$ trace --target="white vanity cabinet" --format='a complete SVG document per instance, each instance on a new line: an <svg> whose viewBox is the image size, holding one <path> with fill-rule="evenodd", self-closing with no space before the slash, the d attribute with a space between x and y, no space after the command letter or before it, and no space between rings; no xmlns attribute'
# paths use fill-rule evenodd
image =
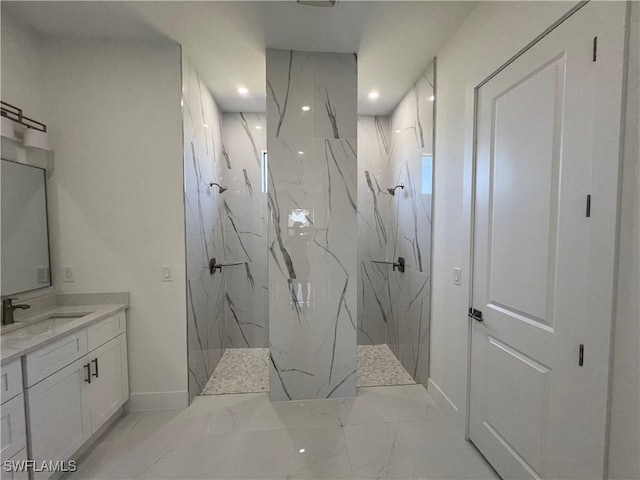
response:
<svg viewBox="0 0 640 480"><path fill-rule="evenodd" d="M5 461L11 461L26 460L26 433L25 412L21 362L19 358L2 366L0 375L1 405L0 410L1 414L0 425L1 458L3 465ZM27 478L27 474L23 472L9 472L2 467L1 480Z"/></svg>
<svg viewBox="0 0 640 480"><path fill-rule="evenodd" d="M125 318L122 312L74 333L25 356L27 406L29 414L29 429L31 457L37 465L44 461L67 461L122 407L129 397ZM51 359L50 365L62 357L71 362L40 380L39 373L45 369L41 366L43 356ZM45 471L34 475L36 479L52 476Z"/></svg>

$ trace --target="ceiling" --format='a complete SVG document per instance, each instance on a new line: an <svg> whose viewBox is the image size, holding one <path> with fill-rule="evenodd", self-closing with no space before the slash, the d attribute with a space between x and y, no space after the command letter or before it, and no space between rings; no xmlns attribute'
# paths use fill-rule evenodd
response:
<svg viewBox="0 0 640 480"><path fill-rule="evenodd" d="M365 115L380 115L390 113L432 59L464 21L476 2L435 1L366 1L342 0L334 7L314 7L299 5L293 0L280 1L164 1L94 2L40 1L2 2L2 14L10 14L23 22L43 36L118 39L146 41L166 41L167 37L179 43L195 65L223 111L265 112L265 48L275 48L314 51L357 52L359 65L359 113ZM379 98L372 100L367 95L372 90L379 91ZM245 86L250 92L241 96L237 91L239 86Z"/></svg>

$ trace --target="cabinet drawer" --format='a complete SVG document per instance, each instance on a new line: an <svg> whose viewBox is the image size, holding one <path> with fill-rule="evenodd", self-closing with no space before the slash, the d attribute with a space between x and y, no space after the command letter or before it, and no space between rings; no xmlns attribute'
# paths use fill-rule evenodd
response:
<svg viewBox="0 0 640 480"><path fill-rule="evenodd" d="M3 404L1 410L1 428L1 454L2 462L12 457L22 449L26 447L26 432L24 402L24 395L20 394Z"/></svg>
<svg viewBox="0 0 640 480"><path fill-rule="evenodd" d="M22 372L21 359L16 359L0 367L0 382L1 402L2 404L23 392Z"/></svg>
<svg viewBox="0 0 640 480"><path fill-rule="evenodd" d="M88 352L102 345L124 332L126 328L125 317L125 312L123 311L98 322L92 325L87 328L88 346Z"/></svg>
<svg viewBox="0 0 640 480"><path fill-rule="evenodd" d="M26 448L24 448L21 450L12 457L8 459L11 463L14 470L9 471L5 469L3 464L1 479L4 480L28 480L29 477L26 468L18 471L17 469L23 468L28 458Z"/></svg>
<svg viewBox="0 0 640 480"><path fill-rule="evenodd" d="M85 328L45 346L38 350L26 356L26 374L27 378L26 385L28 387L49 376L83 356L87 353L87 332Z"/></svg>

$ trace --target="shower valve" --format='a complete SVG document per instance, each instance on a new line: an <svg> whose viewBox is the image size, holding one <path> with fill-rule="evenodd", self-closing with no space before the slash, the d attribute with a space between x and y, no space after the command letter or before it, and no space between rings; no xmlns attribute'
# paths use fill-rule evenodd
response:
<svg viewBox="0 0 640 480"><path fill-rule="evenodd" d="M405 261L404 257L398 257L398 261L393 263L393 271L397 270L402 273L406 272L405 271Z"/></svg>

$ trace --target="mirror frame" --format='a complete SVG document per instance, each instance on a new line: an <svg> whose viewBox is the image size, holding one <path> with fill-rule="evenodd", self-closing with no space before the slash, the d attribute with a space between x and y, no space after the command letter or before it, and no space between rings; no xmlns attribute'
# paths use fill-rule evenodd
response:
<svg viewBox="0 0 640 480"><path fill-rule="evenodd" d="M44 184L45 208L46 227L47 235L47 247L49 279L48 283L38 287L29 290L6 293L6 294L0 290L0 294L1 298L9 297L37 291L53 287L52 257L51 254L51 230L49 208L49 198L47 169L42 167L9 159L4 157L0 157L0 160L40 170L43 176ZM0 216L1 214L1 207L0 209Z"/></svg>

